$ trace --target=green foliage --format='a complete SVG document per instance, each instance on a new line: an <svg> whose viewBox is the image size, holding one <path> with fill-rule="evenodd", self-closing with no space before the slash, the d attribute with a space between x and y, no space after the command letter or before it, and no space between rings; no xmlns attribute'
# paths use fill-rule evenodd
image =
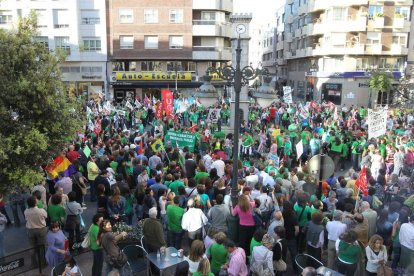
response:
<svg viewBox="0 0 414 276"><path fill-rule="evenodd" d="M383 18L384 16L384 14L382 13L376 12L375 14L374 12L374 17L379 18Z"/></svg>
<svg viewBox="0 0 414 276"><path fill-rule="evenodd" d="M0 30L0 165L2 169L0 173L0 191L11 191L18 187L29 188L39 182L44 177L40 166L51 162L53 158L57 156L66 145L65 137L72 137L81 126L83 121L81 107L74 99L69 97L62 82L58 64L64 61L64 57L58 54L54 55L41 44L33 42L33 36L36 36L36 16L33 14L20 21L16 30L12 31Z"/></svg>
<svg viewBox="0 0 414 276"><path fill-rule="evenodd" d="M404 15L400 13L395 13L394 16L394 18L404 18Z"/></svg>
<svg viewBox="0 0 414 276"><path fill-rule="evenodd" d="M385 72L374 72L369 81L369 87L374 90L380 93L384 92L388 92L392 87L392 78L389 73Z"/></svg>

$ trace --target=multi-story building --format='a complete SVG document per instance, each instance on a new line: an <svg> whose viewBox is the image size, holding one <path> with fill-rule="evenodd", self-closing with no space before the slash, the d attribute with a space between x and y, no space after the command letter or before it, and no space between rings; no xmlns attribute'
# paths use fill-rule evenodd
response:
<svg viewBox="0 0 414 276"><path fill-rule="evenodd" d="M311 99L331 101L339 105L366 105L377 102L377 95L367 87L371 70L384 70L392 73L396 81L402 77L406 68L407 56L411 55L413 50L408 48L412 5L412 0L385 1L381 0L338 0L334 1L318 0L287 0L283 18L284 26L283 30L278 30L276 51L277 64L287 62L287 85L292 86L296 99ZM383 103L388 101L384 96Z"/></svg>
<svg viewBox="0 0 414 276"><path fill-rule="evenodd" d="M38 18L38 29L39 35L33 38L37 41L45 44L51 51L62 50L67 54L66 60L60 67L63 76L63 80L68 83L69 92L76 94L87 94L91 96L104 92L106 89L106 63L107 59L106 42L106 23L105 5L104 1L98 0L84 0L80 1L66 0L53 1L51 0L38 0L36 1L24 0L17 1L9 0L0 1L0 28L11 29L15 28L19 17L28 15L32 11L36 11Z"/></svg>
<svg viewBox="0 0 414 276"><path fill-rule="evenodd" d="M152 95L159 98L161 89L166 88L179 91L184 94L191 94L202 84L201 79L209 66L218 67L232 59L231 46L232 29L229 18L233 8L233 0L173 0L169 1L153 0L106 0L107 6L108 46L109 51L108 76L110 83L110 93L118 102L125 98L143 97Z"/></svg>

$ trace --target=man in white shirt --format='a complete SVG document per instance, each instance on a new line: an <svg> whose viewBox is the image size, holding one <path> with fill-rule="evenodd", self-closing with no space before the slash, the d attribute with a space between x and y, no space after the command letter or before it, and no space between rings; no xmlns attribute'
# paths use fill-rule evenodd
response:
<svg viewBox="0 0 414 276"><path fill-rule="evenodd" d="M336 263L335 265L336 256L336 252L335 243L339 236L347 230L347 228L346 224L342 223L342 220L343 212L339 210L335 210L333 218L334 219L333 221L329 221L326 226L326 229L328 233L328 264L327 262L328 267L334 270L336 269Z"/></svg>
<svg viewBox="0 0 414 276"><path fill-rule="evenodd" d="M210 155L210 151L207 151L205 155L202 158L203 161L207 171L210 171L211 167L213 161L211 156Z"/></svg>
<svg viewBox="0 0 414 276"><path fill-rule="evenodd" d="M405 269L408 269L407 274L408 275L412 275L413 272L414 274L414 269L413 264L414 266L414 216L413 214L410 218L410 222L401 224L400 230L399 237L401 245L400 266Z"/></svg>
<svg viewBox="0 0 414 276"><path fill-rule="evenodd" d="M274 170L270 170L268 174L263 180L263 185L266 186L271 187L269 188L274 188L275 184L275 182L274 178L275 172Z"/></svg>
<svg viewBox="0 0 414 276"><path fill-rule="evenodd" d="M224 173L225 164L220 158L218 155L213 155L213 162L212 162L210 170L214 168L216 168L217 172L217 174L220 178L223 177L225 172Z"/></svg>
<svg viewBox="0 0 414 276"><path fill-rule="evenodd" d="M255 167L251 166L248 171L247 174L249 174L245 177L247 186L251 187L252 188L257 184L259 180L259 176L255 174Z"/></svg>

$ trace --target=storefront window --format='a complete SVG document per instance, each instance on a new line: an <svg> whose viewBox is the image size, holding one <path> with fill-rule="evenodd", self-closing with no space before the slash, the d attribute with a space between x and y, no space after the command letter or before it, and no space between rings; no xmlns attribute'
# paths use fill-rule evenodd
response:
<svg viewBox="0 0 414 276"><path fill-rule="evenodd" d="M342 84L325 83L323 84L322 85L322 100L329 102L327 101L329 101L335 104L336 105L341 105L342 88Z"/></svg>

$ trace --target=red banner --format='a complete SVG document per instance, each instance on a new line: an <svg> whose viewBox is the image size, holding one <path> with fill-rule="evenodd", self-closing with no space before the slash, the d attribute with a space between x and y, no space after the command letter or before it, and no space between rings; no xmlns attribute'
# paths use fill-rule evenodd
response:
<svg viewBox="0 0 414 276"><path fill-rule="evenodd" d="M368 186L366 174L366 169L364 165L361 170L358 178L357 179L355 184L358 189L365 195L363 196L368 196Z"/></svg>
<svg viewBox="0 0 414 276"><path fill-rule="evenodd" d="M158 119L162 118L163 104L160 102L159 101L156 105L156 108L155 117Z"/></svg>
<svg viewBox="0 0 414 276"><path fill-rule="evenodd" d="M165 109L165 114L166 116L170 116L172 114L173 110L173 106L174 102L173 95L171 91L167 89L162 89L162 104L164 111Z"/></svg>

